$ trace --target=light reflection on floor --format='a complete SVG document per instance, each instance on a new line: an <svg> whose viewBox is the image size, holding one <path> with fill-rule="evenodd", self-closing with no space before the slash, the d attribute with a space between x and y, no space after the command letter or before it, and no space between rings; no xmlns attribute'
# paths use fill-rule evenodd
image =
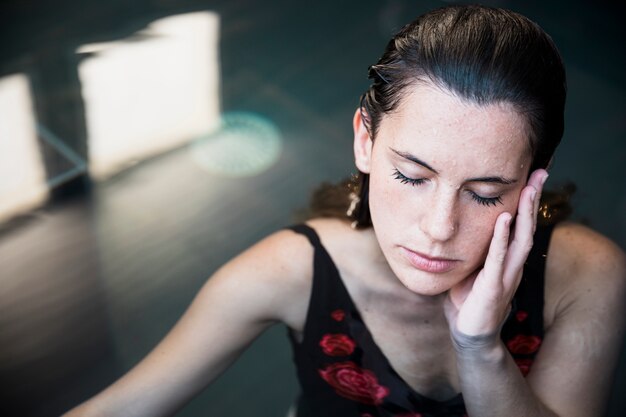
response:
<svg viewBox="0 0 626 417"><path fill-rule="evenodd" d="M85 105L89 147L90 172L92 177L101 179L111 175L130 163L170 150L212 130L218 122L220 108L219 85L219 16L215 13L206 11L175 15L154 21L145 28L120 41L82 45L77 51L83 58L79 66L79 73Z"/></svg>
<svg viewBox="0 0 626 417"><path fill-rule="evenodd" d="M0 138L4 138L0 143L0 221L8 219L15 215L39 206L46 201L48 194L46 183L46 176L38 149L36 121L33 114L29 80L24 74L14 74L0 78Z"/></svg>
<svg viewBox="0 0 626 417"><path fill-rule="evenodd" d="M219 128L214 131L195 140L190 147L192 159L203 169L216 175L231 177L242 177L259 175L272 166L280 157L282 146L282 138L279 130L271 121L255 114L244 112L232 112L222 115Z"/></svg>

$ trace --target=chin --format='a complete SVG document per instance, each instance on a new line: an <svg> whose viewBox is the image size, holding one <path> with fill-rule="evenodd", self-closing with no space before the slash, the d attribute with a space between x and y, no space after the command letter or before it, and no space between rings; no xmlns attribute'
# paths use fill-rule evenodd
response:
<svg viewBox="0 0 626 417"><path fill-rule="evenodd" d="M411 271L398 271L401 273L396 273L397 278L404 287L416 294L426 296L437 296L445 293L450 290L453 286L463 280L450 274L436 274L424 272L416 270Z"/></svg>

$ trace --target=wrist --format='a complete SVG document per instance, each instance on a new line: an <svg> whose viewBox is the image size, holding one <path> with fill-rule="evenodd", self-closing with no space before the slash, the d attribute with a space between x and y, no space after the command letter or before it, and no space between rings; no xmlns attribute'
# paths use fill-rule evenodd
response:
<svg viewBox="0 0 626 417"><path fill-rule="evenodd" d="M452 343L458 359L474 360L475 361L496 363L504 360L506 354L506 350L498 335L481 335L477 336L467 335L456 331L452 336Z"/></svg>

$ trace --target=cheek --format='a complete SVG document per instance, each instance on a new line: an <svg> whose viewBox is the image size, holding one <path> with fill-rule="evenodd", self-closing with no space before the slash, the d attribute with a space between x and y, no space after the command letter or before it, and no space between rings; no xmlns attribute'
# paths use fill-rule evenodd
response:
<svg viewBox="0 0 626 417"><path fill-rule="evenodd" d="M479 263L483 261L486 255L493 234L495 223L498 213L491 213L483 209L483 212L476 213L476 211L472 210L466 214L460 223L460 230L457 236L457 244L461 247L457 249L468 257L468 260L473 260L473 263Z"/></svg>
<svg viewBox="0 0 626 417"><path fill-rule="evenodd" d="M410 200L411 193L407 191L407 186L399 183L391 176L376 175L370 175L369 198L370 209L373 221L380 223L381 221L386 224L391 224L398 223L409 220L403 210L410 207L412 202Z"/></svg>
<svg viewBox="0 0 626 417"><path fill-rule="evenodd" d="M370 214L372 218L373 225L376 229L377 225L385 226L389 223L389 219L393 217L390 212L394 207L394 195L385 184L380 182L375 176L370 176L369 193L369 202Z"/></svg>
<svg viewBox="0 0 626 417"><path fill-rule="evenodd" d="M487 208L478 206L466 211L461 221L461 225L459 237L465 249L466 253L471 253L473 258L482 262L486 256L493 234L497 217L504 212L508 212L515 216L517 209L518 197L504 199L503 204L493 208ZM516 196L520 193L517 191L511 194Z"/></svg>

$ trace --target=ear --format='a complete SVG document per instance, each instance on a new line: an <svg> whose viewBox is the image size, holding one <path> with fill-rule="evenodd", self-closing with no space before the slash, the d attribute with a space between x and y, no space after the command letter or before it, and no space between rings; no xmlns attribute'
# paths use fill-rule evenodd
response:
<svg viewBox="0 0 626 417"><path fill-rule="evenodd" d="M366 174L370 174L371 164L371 158L373 142L365 125L362 116L361 111L358 107L353 118L354 144L353 144L356 167L362 172Z"/></svg>

